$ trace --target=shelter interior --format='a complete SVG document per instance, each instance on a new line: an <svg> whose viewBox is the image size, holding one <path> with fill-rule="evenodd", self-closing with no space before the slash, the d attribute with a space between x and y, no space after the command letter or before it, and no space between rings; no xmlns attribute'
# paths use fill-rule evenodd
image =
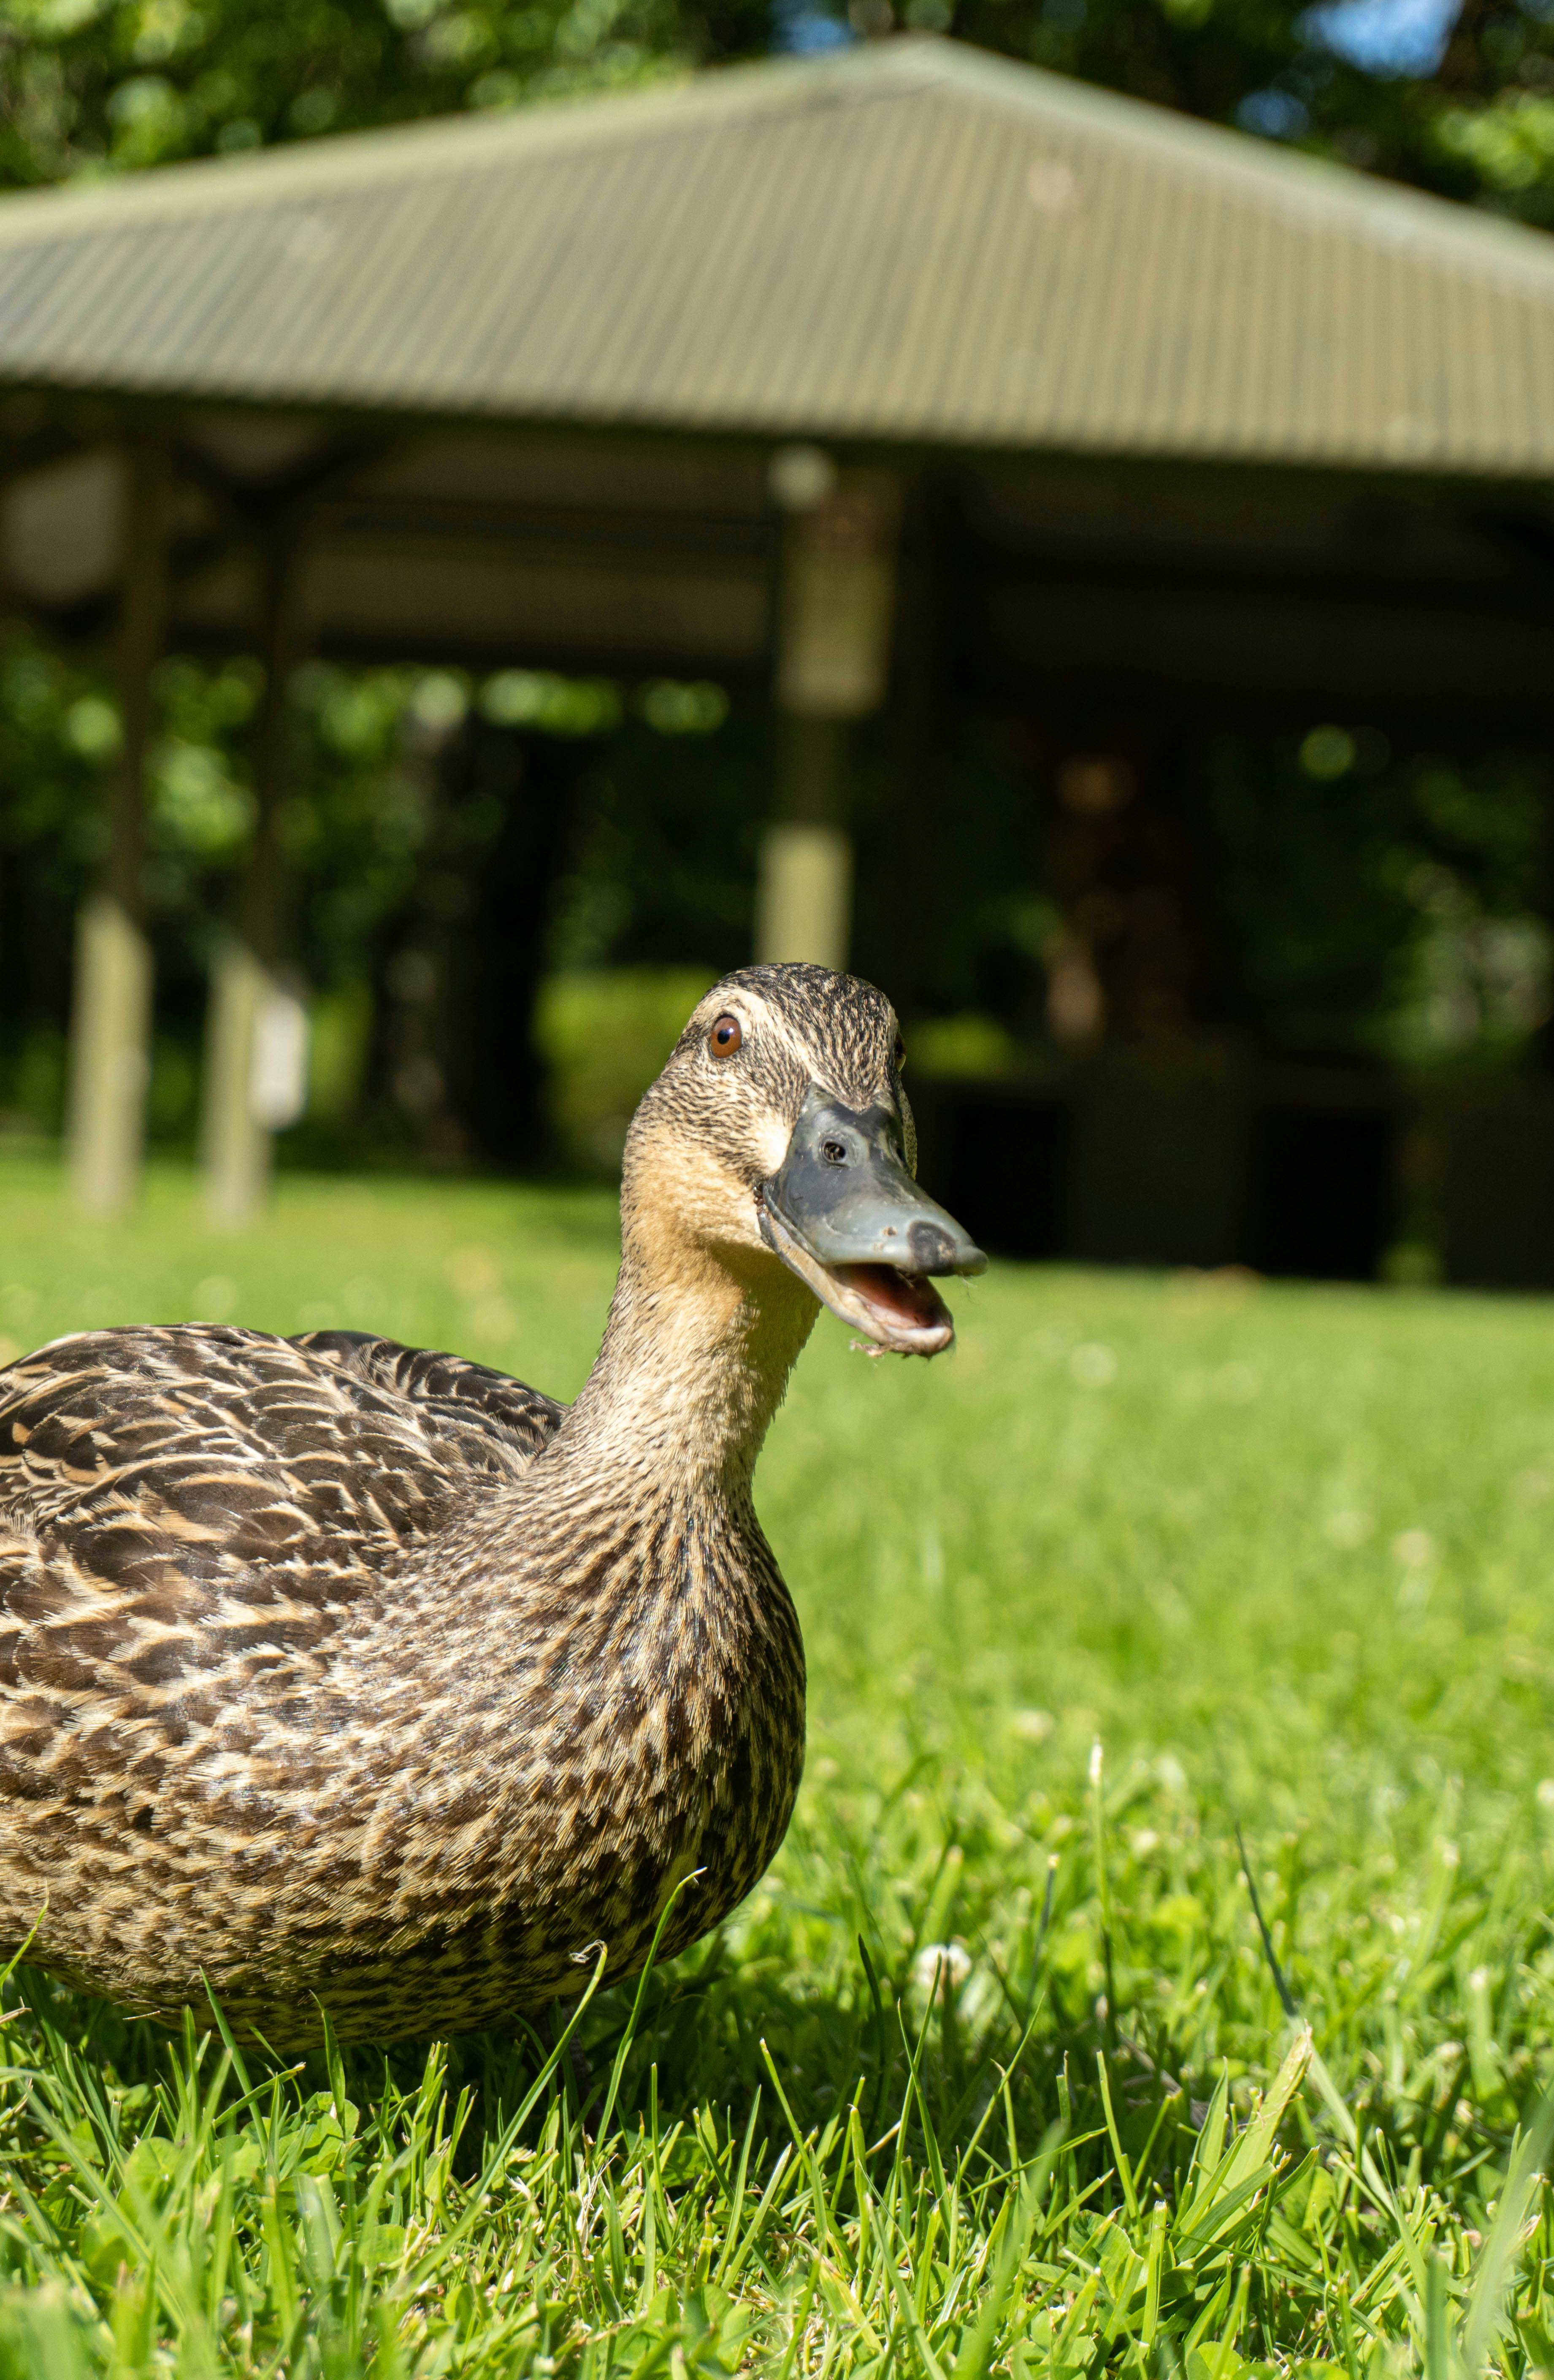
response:
<svg viewBox="0 0 1554 2380"><path fill-rule="evenodd" d="M6 576L11 596L68 635L102 633L120 586L122 440L165 441L176 465L168 516L169 639L181 645L251 648L259 612L259 548L283 526L297 540L298 598L312 649L353 659L423 658L498 666L520 651L540 667L629 671L700 668L764 687L771 676L781 508L771 486L770 441L331 422L258 411L111 412L100 403L11 400ZM1198 722L1205 707L1259 721L1362 708L1459 728L1538 725L1544 713L1549 610L1554 601L1554 497L1542 486L1216 463L890 451L872 456L898 475L904 497L902 570L920 579L896 665L929 662L967 686L1070 710L1091 704Z"/></svg>
<svg viewBox="0 0 1554 2380"><path fill-rule="evenodd" d="M1008 1252L1371 1276L1423 1197L1450 1273L1485 1281L1550 1278L1544 1219L1554 1208L1554 1126L1539 1078L1489 1095L1476 1079L1436 1095L1425 1127L1394 1073L1259 1042L1237 1012L1203 893L1205 816L1190 789L1212 738L1240 735L1255 754L1334 721L1381 748L1536 747L1545 736L1554 592L1554 503L1546 488L1411 473L885 448L793 449L765 439L506 428L200 406L130 407L58 395L9 400L3 561L9 601L54 636L87 649L118 636L122 667L145 672L156 651L257 652L280 678L308 653L350 663L395 662L718 681L755 723L745 766L743 865L758 945L761 833L775 821L845 838L856 885L846 917L811 923L825 949L886 983L909 1019L957 1004L942 962L955 906L975 905L1009 856L983 818L990 734L1041 836L1051 913L1038 965L979 987L1021 1054L998 1069L945 1062L917 1086L927 1172L968 1223ZM476 1147L520 1161L542 1154L544 1100L533 1025L553 880L565 867L577 769L539 729L514 725L504 799L534 811L507 894L506 959L473 978L460 1031ZM781 701L785 585L806 467L892 492L889 696L869 717L802 718ZM252 1147L231 1159L234 1220L256 1193ZM683 957L722 965L745 956L727 934ZM1488 1133L1517 1151L1509 1168L1469 1161ZM140 650L132 650L136 584L155 579ZM269 964L285 932L275 915L249 933Z"/></svg>

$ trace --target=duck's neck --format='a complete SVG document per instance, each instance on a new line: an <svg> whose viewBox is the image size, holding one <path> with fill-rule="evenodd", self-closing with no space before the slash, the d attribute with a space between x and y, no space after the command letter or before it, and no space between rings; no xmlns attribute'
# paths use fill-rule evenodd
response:
<svg viewBox="0 0 1554 2380"><path fill-rule="evenodd" d="M764 1438L819 1307L803 1284L764 1251L710 1250L690 1237L634 1229L627 1219L619 1276L599 1358L553 1445L558 1460L616 1483L622 1495L651 1504L684 1498L742 1508L747 1505L751 1475Z"/></svg>

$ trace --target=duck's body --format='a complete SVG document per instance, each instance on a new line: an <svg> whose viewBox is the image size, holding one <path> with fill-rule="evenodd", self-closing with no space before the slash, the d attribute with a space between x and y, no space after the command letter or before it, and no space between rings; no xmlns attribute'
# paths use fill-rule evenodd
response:
<svg viewBox="0 0 1554 2380"><path fill-rule="evenodd" d="M782 1842L803 1767L804 1663L796 1618L750 1500L753 1463L818 1301L760 1237L717 1225L712 1175L690 1166L649 1096L626 1175L623 1269L600 1362L572 1409L481 1367L345 1332L287 1340L208 1326L106 1331L62 1341L0 1374L0 1950L19 1948L59 1975L169 2022L209 1986L238 2025L285 2049L318 2039L324 2008L343 2037L385 2039L497 2023L583 1988L603 1949L608 1982L637 1973L677 1885L662 1954L686 1947L744 1897ZM674 1198L657 1179L672 1152L682 1163Z"/></svg>

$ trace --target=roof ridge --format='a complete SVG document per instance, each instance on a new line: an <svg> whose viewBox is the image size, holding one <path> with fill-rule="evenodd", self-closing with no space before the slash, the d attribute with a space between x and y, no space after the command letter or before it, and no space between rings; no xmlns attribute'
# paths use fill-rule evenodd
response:
<svg viewBox="0 0 1554 2380"><path fill-rule="evenodd" d="M1251 134L1073 77L1063 76L965 43L931 36L913 36L913 45L931 54L929 77L1044 120L1065 116L1078 128L1123 133L1132 142L1231 176L1265 196L1273 190L1295 202L1298 212L1322 211L1353 230L1357 212L1370 219L1368 227L1402 241L1439 233L1460 243L1480 262L1486 247L1500 247L1508 261L1529 268L1539 277L1554 276L1554 234L1328 158L1268 141Z"/></svg>
<svg viewBox="0 0 1554 2380"><path fill-rule="evenodd" d="M261 194L273 200L329 193L380 179L395 164L409 169L406 178L429 176L478 148L489 152L492 164L512 153L590 146L627 128L646 139L672 132L688 123L832 103L853 84L857 98L876 95L875 86L927 83L929 77L916 71L930 37L914 36L820 59L762 59L696 71L666 72L623 90L550 95L499 111L459 113L314 137L237 154L185 159L141 171L0 194L0 246L85 234L113 225L225 211ZM875 53L901 53L876 63Z"/></svg>
<svg viewBox="0 0 1554 2380"><path fill-rule="evenodd" d="M1480 269L1491 261L1516 278L1554 278L1554 238L1548 233L1145 101L935 35L909 33L816 59L763 59L683 76L670 70L631 89L539 99L496 114L460 114L313 138L237 156L189 160L140 173L0 197L0 249L156 220L218 213L255 201L303 203L384 179L419 180L476 162L497 168L505 158L663 136L703 123L937 91L953 92L1079 134L1110 136L1288 207L1308 221L1313 212L1390 244L1451 248Z"/></svg>

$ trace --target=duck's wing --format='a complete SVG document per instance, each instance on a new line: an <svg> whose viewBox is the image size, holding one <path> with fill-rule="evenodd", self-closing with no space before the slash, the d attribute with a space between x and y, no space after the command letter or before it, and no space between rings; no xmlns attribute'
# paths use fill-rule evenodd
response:
<svg viewBox="0 0 1554 2380"><path fill-rule="evenodd" d="M189 1953L192 1895L207 1894L223 1843L241 1849L278 1791L281 1821L330 1784L333 1730L344 1722L329 1693L333 1647L379 1599L392 1600L430 1540L482 1496L520 1476L562 1410L517 1385L444 1358L371 1342L318 1349L246 1330L193 1326L97 1332L62 1340L0 1371L0 1955L15 1950L54 1893L62 1912L41 1949L64 1973L129 1976L127 1943L141 1964L131 1998L157 1963L151 1935L164 1920ZM195 1763L221 1814L183 1840L176 1774ZM172 1847L140 1843L166 1821Z"/></svg>
<svg viewBox="0 0 1554 2380"><path fill-rule="evenodd" d="M416 1404L432 1428L462 1447L469 1460L488 1445L504 1459L516 1448L526 1457L534 1453L554 1434L567 1408L562 1403L504 1374L445 1352L408 1348L398 1342L364 1332L331 1330L307 1332L286 1342L346 1374Z"/></svg>
<svg viewBox="0 0 1554 2380"><path fill-rule="evenodd" d="M484 1484L517 1477L565 1410L521 1384L450 1356L352 1334L318 1333L296 1342L228 1327L194 1326L93 1332L59 1341L0 1372L0 1521L105 1585L130 1575L227 1586L237 1578L289 1573L313 1601L350 1600L351 1585L380 1571L395 1552L430 1534Z"/></svg>

